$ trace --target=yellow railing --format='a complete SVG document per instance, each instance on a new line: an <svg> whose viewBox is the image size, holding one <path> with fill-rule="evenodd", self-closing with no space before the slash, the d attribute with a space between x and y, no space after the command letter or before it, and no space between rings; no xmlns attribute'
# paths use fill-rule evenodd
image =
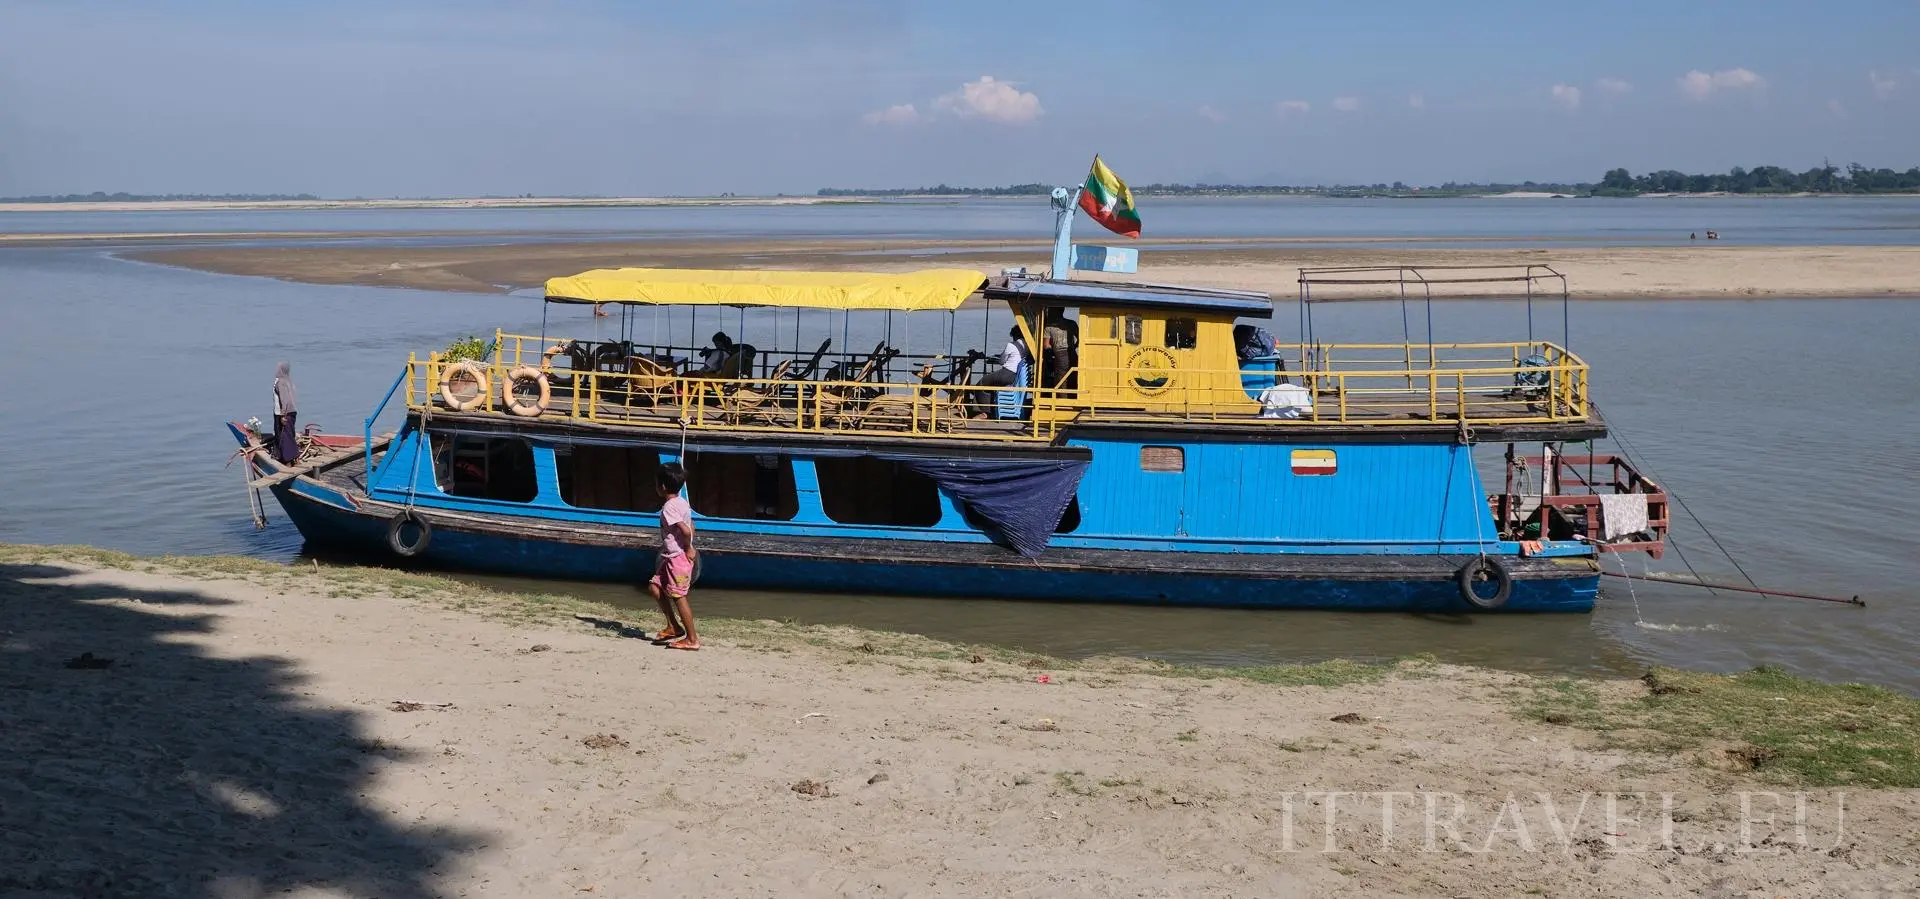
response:
<svg viewBox="0 0 1920 899"><path fill-rule="evenodd" d="M641 428L778 433L860 433L1008 441L1052 441L1063 423L1227 422L1271 427L1564 424L1588 421L1588 366L1562 348L1544 342L1434 345L1354 344L1282 347L1289 371L1186 370L1150 373L1166 381L1143 381L1141 371L1087 367L1069 373L1077 389L959 386L918 383L690 376L662 366L654 372L572 372L563 366L547 370L548 396L536 413L541 417ZM409 360L406 400L414 410L511 416L509 374L519 367L542 368L541 352L557 341L499 333L493 356L480 366L484 385L444 384L449 364L437 354ZM1313 404L1293 417L1277 417L1260 402L1260 388L1283 377L1304 388ZM534 400L539 385L530 381L517 386L525 403ZM1546 364L1521 364L1530 356L1544 357Z"/></svg>

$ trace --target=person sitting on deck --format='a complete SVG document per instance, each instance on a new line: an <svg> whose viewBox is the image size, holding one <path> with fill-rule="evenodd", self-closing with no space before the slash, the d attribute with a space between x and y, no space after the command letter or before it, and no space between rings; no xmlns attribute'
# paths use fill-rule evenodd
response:
<svg viewBox="0 0 1920 899"><path fill-rule="evenodd" d="M701 352L702 361L697 373L704 375L718 375L729 359L735 355L737 349L732 339L724 332L715 332L712 336L712 347Z"/></svg>
<svg viewBox="0 0 1920 899"><path fill-rule="evenodd" d="M1010 341L1004 347L1000 366L982 376L976 385L997 387L1010 386L1022 386L1021 379L1031 360L1031 355L1022 339L1019 327L1016 325L1009 330Z"/></svg>

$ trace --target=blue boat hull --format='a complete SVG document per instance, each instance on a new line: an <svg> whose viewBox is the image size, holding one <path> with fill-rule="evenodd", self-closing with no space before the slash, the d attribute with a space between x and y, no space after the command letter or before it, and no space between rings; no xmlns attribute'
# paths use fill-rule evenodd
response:
<svg viewBox="0 0 1920 899"><path fill-rule="evenodd" d="M1219 557L1240 570L1206 570L1180 564L1170 553L1081 553L1087 564L1034 563L1005 552L1004 558L957 557L952 547L939 547L940 556L901 560L907 552L862 552L825 543L813 551L794 551L791 540L774 547L765 539L751 546L729 545L718 533L703 537L701 587L814 592L1081 601L1238 608L1450 612L1470 611L1451 576L1457 560L1379 556L1273 558ZM288 484L273 489L292 521L311 544L393 564L539 578L640 583L654 570L655 551L635 538L618 545L568 537L562 532L542 537L436 520L430 542L418 555L403 560L389 548L387 530L392 510L349 510L303 495ZM1584 612L1592 609L1600 576L1590 564L1541 561L1530 568L1507 562L1515 571L1511 595L1501 611Z"/></svg>

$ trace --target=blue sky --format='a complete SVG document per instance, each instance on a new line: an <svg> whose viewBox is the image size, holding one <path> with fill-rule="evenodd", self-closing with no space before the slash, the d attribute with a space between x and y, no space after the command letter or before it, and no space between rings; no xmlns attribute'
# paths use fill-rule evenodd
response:
<svg viewBox="0 0 1920 899"><path fill-rule="evenodd" d="M0 0L0 195L97 190L147 192L310 192L330 196L533 194L804 193L820 187L1077 181L1095 151L1130 181L1330 182L1594 179L1611 166L1723 171L1734 165L1920 165L1920 3L1640 2L1565 4L1507 2L1241 3L842 0L621 3L600 0L279 3Z"/></svg>

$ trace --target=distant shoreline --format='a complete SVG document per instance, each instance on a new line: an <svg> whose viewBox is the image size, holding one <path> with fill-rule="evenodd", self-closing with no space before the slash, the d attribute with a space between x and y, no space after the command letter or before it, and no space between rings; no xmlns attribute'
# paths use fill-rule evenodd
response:
<svg viewBox="0 0 1920 899"><path fill-rule="evenodd" d="M871 202L858 198L798 196L750 197L728 196L716 197L521 198L475 198L223 201L217 200L69 201L0 202L0 212L142 212L165 211L388 209L445 209L490 208L519 209L589 207L781 206L800 206Z"/></svg>
<svg viewBox="0 0 1920 899"><path fill-rule="evenodd" d="M866 204L898 201L1045 200L1043 195L929 194L850 194L826 196L626 197L594 198L472 198L226 201L216 200L50 201L0 202L0 213L116 213L129 212L468 209L507 209L693 207L723 206L740 207ZM1521 190L1492 193L1458 193L1443 191L1335 191L1186 193L1164 194L1141 192L1139 196L1184 199L1368 199L1391 200L1452 199L1561 199L1570 200L1701 199L1724 198L1763 200L1822 198L1866 199L1917 197L1920 193L1737 193L1722 191L1695 193L1646 193L1625 197L1596 197L1578 193Z"/></svg>

